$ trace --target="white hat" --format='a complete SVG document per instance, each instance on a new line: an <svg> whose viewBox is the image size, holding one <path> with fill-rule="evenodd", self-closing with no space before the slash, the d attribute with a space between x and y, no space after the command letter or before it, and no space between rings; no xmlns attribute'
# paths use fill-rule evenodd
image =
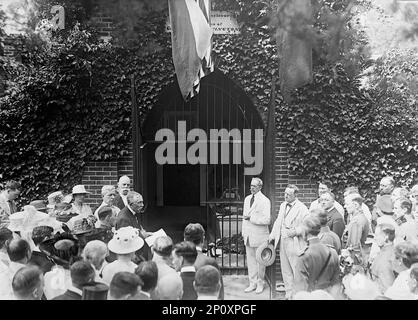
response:
<svg viewBox="0 0 418 320"><path fill-rule="evenodd" d="M51 193L48 197L48 203L47 208L54 209L56 203L60 202L63 200L64 196L62 192L63 191L58 191Z"/></svg>
<svg viewBox="0 0 418 320"><path fill-rule="evenodd" d="M72 192L73 196L75 194L90 194L90 192L87 192L84 186L85 185L77 185L73 187Z"/></svg>
<svg viewBox="0 0 418 320"><path fill-rule="evenodd" d="M49 215L45 213L36 210L36 208L30 205L26 205L28 206L24 206L23 211L15 213L9 216L10 223L7 228L13 232L18 231L22 232L23 231L30 231L37 226L45 225L49 219Z"/></svg>
<svg viewBox="0 0 418 320"><path fill-rule="evenodd" d="M109 250L117 254L126 254L134 252L142 248L144 244L144 240L139 236L139 230L130 226L118 229L115 233L113 237L108 244Z"/></svg>

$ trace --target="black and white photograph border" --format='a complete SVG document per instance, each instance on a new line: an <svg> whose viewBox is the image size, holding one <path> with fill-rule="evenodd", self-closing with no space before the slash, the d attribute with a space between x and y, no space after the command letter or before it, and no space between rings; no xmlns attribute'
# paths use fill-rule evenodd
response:
<svg viewBox="0 0 418 320"><path fill-rule="evenodd" d="M258 312L257 301L316 300L418 300L418 1L383 0L0 0L0 300L160 300L160 315L193 317L214 316L253 316ZM213 304L192 304L197 300L212 300Z"/></svg>

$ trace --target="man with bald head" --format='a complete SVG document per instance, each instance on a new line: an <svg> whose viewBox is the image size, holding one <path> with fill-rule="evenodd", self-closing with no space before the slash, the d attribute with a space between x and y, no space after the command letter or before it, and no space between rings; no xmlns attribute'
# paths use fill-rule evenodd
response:
<svg viewBox="0 0 418 320"><path fill-rule="evenodd" d="M165 276L161 278L161 284L157 289L157 294L160 300L181 300L181 299L183 295L183 283L181 278L179 274L176 273L174 274L165 275Z"/></svg>
<svg viewBox="0 0 418 320"><path fill-rule="evenodd" d="M372 224L375 228L377 218L387 213L383 211L385 210L378 204L382 203L386 202L381 200L383 199L390 204L388 206L393 208L393 205L391 195L393 191L395 188L395 182L392 176L386 176L381 179L379 186L379 194L377 195L375 204L373 208L372 215L373 220Z"/></svg>
<svg viewBox="0 0 418 320"><path fill-rule="evenodd" d="M131 181L129 177L125 175L121 176L118 182L118 189L117 187L118 194L115 198L115 205L121 210L128 205L127 196L130 190Z"/></svg>

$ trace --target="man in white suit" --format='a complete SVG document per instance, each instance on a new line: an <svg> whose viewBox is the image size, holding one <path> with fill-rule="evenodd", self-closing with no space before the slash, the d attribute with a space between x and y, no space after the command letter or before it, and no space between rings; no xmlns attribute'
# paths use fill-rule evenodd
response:
<svg viewBox="0 0 418 320"><path fill-rule="evenodd" d="M271 205L270 201L261 191L263 183L261 179L253 177L250 188L251 194L246 197L244 203L242 230L242 234L246 248L246 252L249 280L249 287L245 288L245 292L250 292L254 290L257 294L263 292L264 286L265 267L257 262L256 257L256 251L258 247L264 243L267 243L269 236L269 226L271 218Z"/></svg>
<svg viewBox="0 0 418 320"><path fill-rule="evenodd" d="M303 238L303 220L310 214L307 208L302 202L297 199L297 195L299 190L297 186L293 185L289 185L285 190L285 201L280 205L279 214L273 226L272 231L269 237L269 242L274 241L275 248L280 244L280 261L282 274L286 292L286 298L291 299L294 276L294 272L298 255L301 251L305 248L306 244Z"/></svg>

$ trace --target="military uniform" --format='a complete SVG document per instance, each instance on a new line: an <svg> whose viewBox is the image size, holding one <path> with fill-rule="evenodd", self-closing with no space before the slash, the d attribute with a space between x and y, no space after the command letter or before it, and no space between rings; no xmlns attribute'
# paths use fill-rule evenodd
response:
<svg viewBox="0 0 418 320"><path fill-rule="evenodd" d="M394 271L392 266L392 262L394 259L394 248L393 244L389 244L391 245L384 246L379 252L373 262L370 269L371 278L377 283L382 294L392 285L395 279Z"/></svg>
<svg viewBox="0 0 418 320"><path fill-rule="evenodd" d="M318 237L313 237L308 240L308 245L298 254L295 270L295 276L293 288L293 293L301 291L310 291L322 289L325 289L337 283L339 276L339 259L336 250L331 247L321 243Z"/></svg>

